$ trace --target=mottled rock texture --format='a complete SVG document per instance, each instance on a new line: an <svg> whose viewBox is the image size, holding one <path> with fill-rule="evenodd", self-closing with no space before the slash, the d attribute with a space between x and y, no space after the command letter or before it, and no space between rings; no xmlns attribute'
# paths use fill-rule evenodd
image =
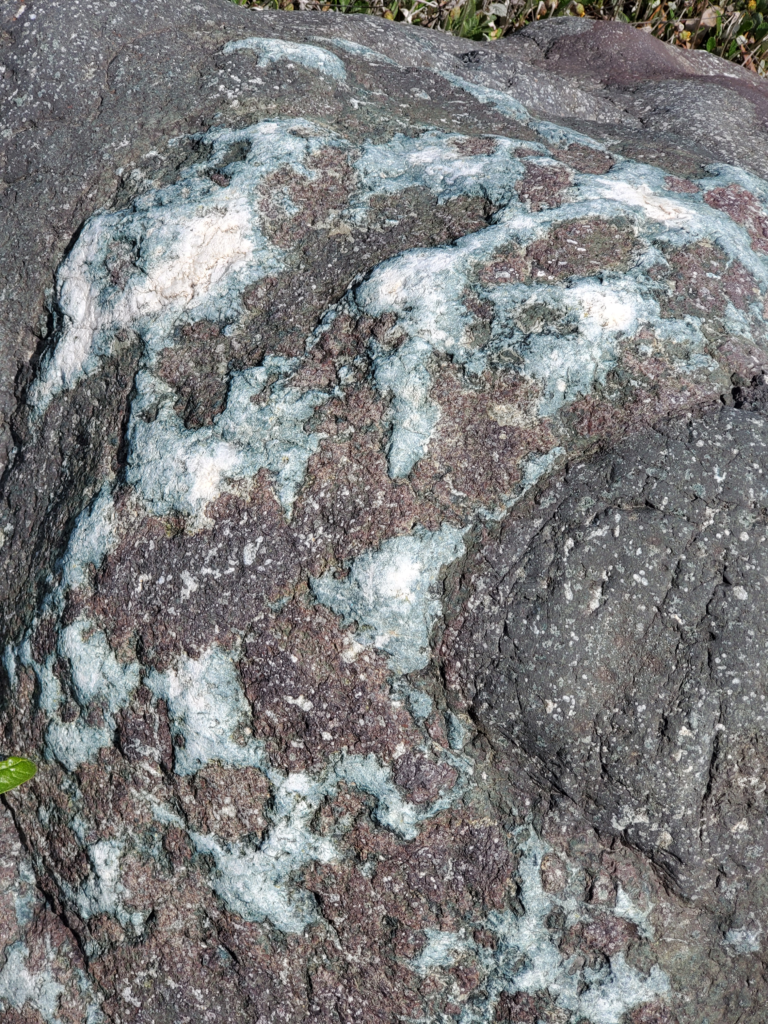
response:
<svg viewBox="0 0 768 1024"><path fill-rule="evenodd" d="M10 1024L343 1024L402 1021L541 1024L732 1024L767 1021L768 541L768 88L749 73L706 54L675 50L626 25L558 18L488 46L368 18L244 11L220 0L189 2L3 2L0 350L2 664L0 753L34 757L40 773L0 806L0 1015Z"/></svg>

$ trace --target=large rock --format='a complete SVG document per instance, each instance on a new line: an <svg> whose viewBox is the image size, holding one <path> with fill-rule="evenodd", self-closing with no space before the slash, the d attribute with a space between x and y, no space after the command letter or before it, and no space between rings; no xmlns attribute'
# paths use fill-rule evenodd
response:
<svg viewBox="0 0 768 1024"><path fill-rule="evenodd" d="M0 817L0 1009L11 1024L457 1020L611 1024L696 1024L766 1020L766 815L768 351L768 90L756 77L706 54L675 50L628 26L559 18L487 47L375 19L246 11L219 0L182 4L51 1L44 5L3 4L4 186L2 325L3 752L36 758L38 778L6 796Z"/></svg>

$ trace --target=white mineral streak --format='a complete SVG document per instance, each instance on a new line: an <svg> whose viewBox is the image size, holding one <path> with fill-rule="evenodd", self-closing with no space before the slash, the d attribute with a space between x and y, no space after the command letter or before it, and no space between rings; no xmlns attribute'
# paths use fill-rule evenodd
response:
<svg viewBox="0 0 768 1024"><path fill-rule="evenodd" d="M329 51L316 46L265 38L252 37L229 42L224 46L223 53L228 54L247 49L258 54L260 65L267 65L281 61L291 62L319 72L342 82L346 77L346 70L342 61Z"/></svg>
<svg viewBox="0 0 768 1024"><path fill-rule="evenodd" d="M198 850L213 856L217 870L213 883L213 888L231 910L247 920L269 920L284 932L302 932L307 925L318 919L315 901L309 892L290 882L291 878L313 862L325 863L338 857L332 840L318 835L311 830L311 820L326 793L325 786L301 773L293 773L276 789L269 833L259 849L254 849L243 843L234 843L224 846L214 837L191 833L191 838Z"/></svg>
<svg viewBox="0 0 768 1024"><path fill-rule="evenodd" d="M654 930L650 922L651 908L644 910L636 906L619 882L617 887L616 902L613 912L615 916L620 917L634 924L642 937L650 940L654 939Z"/></svg>
<svg viewBox="0 0 768 1024"><path fill-rule="evenodd" d="M535 993L547 991L558 1007L594 1024L619 1024L627 1011L669 991L667 976L655 965L646 978L628 964L621 953L610 958L608 965L595 970L582 966L577 955L567 956L560 952L546 923L547 916L558 906L566 913L566 927L588 918L589 910L574 899L560 899L545 893L541 882L540 867L542 858L551 849L531 830L523 826L517 836L522 854L519 870L521 885L519 897L525 912L518 917L512 911L492 912L482 924L496 935L496 948L492 950L479 946L464 933L429 931L427 944L410 966L422 976L440 967L449 967L461 954L476 958L483 974L483 989L489 994L485 1000L467 1005L461 1015L459 1024L484 1024L493 1020L495 1007L501 993Z"/></svg>
<svg viewBox="0 0 768 1024"><path fill-rule="evenodd" d="M491 153L464 155L458 146L465 138L432 130L414 138L397 135L385 144L366 143L354 165L361 185L359 195L350 197L353 216L361 217L370 196L377 194L395 194L407 188L419 187L430 189L442 202L466 195L486 198L495 205L504 206L515 200L515 184L523 172L523 165L515 153L517 146L514 140L498 137L492 140L494 147ZM546 148L533 142L528 148L546 155Z"/></svg>
<svg viewBox="0 0 768 1024"><path fill-rule="evenodd" d="M339 859L340 854L332 840L313 832L311 822L323 800L336 794L340 781L352 785L376 798L375 816L380 823L405 839L415 839L421 822L433 816L450 803L450 797L442 798L426 808L419 808L402 798L391 780L391 771L375 757L343 754L336 757L317 778L300 772L285 774L271 767L263 754L229 759L226 750L211 752L210 760L237 765L252 763L262 769L272 785L273 799L267 813L271 826L260 846L242 840L224 844L214 835L188 832L196 849L213 857L217 868L211 884L228 908L246 920L257 921L269 920L282 931L300 933L309 925L320 920L313 897L294 880L314 862L325 863ZM184 717L174 720L174 729L184 737L200 742L200 711L191 729ZM162 806L154 806L157 819L185 828L184 821ZM209 694L202 701L207 728L214 720L213 700L221 694ZM468 763L455 757L451 762L466 772ZM223 696L224 703L232 700L232 693ZM453 798L465 788L463 781ZM217 734L211 733L212 743Z"/></svg>
<svg viewBox="0 0 768 1024"><path fill-rule="evenodd" d="M90 875L83 883L77 895L78 910L86 921L101 912L117 916L122 896L126 891L120 880L120 861L122 853L122 844L112 840L102 840L88 846L88 857L91 869Z"/></svg>
<svg viewBox="0 0 768 1024"><path fill-rule="evenodd" d="M725 942L741 954L746 955L761 952L761 937L763 929L759 922L752 920L749 924L739 928L730 928L725 935Z"/></svg>
<svg viewBox="0 0 768 1024"><path fill-rule="evenodd" d="M197 849L213 856L217 870L212 885L230 909L249 920L269 920L284 931L300 932L318 917L313 899L292 881L294 874L315 861L325 862L339 856L334 844L312 832L311 821L324 798L335 794L341 781L376 798L375 818L404 839L415 839L420 824L449 805L465 788L469 763L455 754L449 760L463 775L453 792L422 808L404 800L391 778L391 768L373 756L338 754L316 779L301 773L283 773L271 766L260 742L251 738L252 710L244 695L233 656L214 645L197 660L183 655L172 670L148 673L144 681L155 696L166 701L174 743L174 770L181 775L192 775L212 762L231 767L253 767L263 771L272 786L273 800L268 814L271 824L267 837L258 849L246 842L221 843L215 836L189 832ZM72 675L71 692L84 710L97 698L101 700L105 720L102 728L88 726L80 719L64 724L57 713L64 696L52 669L53 655L43 667L35 663L27 643L21 647L20 660L36 672L42 691L41 706L52 716L46 737L48 754L73 772L83 762L95 760L101 747L113 744L114 714L127 705L141 673L138 663L118 664L102 634L80 620L62 631L57 653L69 660ZM142 932L145 915L125 910L126 891L119 875L123 844L115 839L89 844L84 833L80 836L90 864L90 874L78 889L67 888L84 920L99 913L110 914L136 934ZM184 821L163 808L155 808L156 816L185 828Z"/></svg>
<svg viewBox="0 0 768 1024"><path fill-rule="evenodd" d="M49 964L44 970L34 974L29 971L27 964L30 949L20 940L5 949L5 962L0 973L0 1010L8 1013L11 1009L20 1010L26 1004L33 1006L47 1024L62 1024L57 1014L60 997L65 988L55 980Z"/></svg>
<svg viewBox="0 0 768 1024"><path fill-rule="evenodd" d="M166 208L137 199L135 212L102 214L89 220L57 278L57 302L63 322L62 336L30 396L36 411L43 412L56 392L71 388L83 374L93 371L98 358L109 353L115 332L126 327L149 331L157 327L160 315L196 311L222 302L236 277L243 286L255 275L256 252L267 248L255 231L243 196L234 196L214 206L210 188L199 183L187 200L180 196ZM126 258L132 261L131 275L123 290L116 289L109 278L107 241L126 247ZM205 210L206 199L213 208Z"/></svg>
<svg viewBox="0 0 768 1024"><path fill-rule="evenodd" d="M422 977L426 977L437 968L446 967L451 967L461 954L472 948L463 934L433 929L424 929L428 940L418 957L413 960L410 965L411 969Z"/></svg>
<svg viewBox="0 0 768 1024"><path fill-rule="evenodd" d="M196 848L214 858L217 871L212 883L215 890L231 910L248 920L268 920L285 932L302 932L306 926L319 920L314 899L291 879L314 862L326 863L338 859L339 853L333 841L312 831L311 822L322 801L335 793L340 780L353 785L377 798L376 818L385 826L407 839L416 838L418 824L441 809L443 802L425 810L403 800L391 780L390 770L382 766L374 756L341 755L318 779L302 773L282 774L261 763L273 786L274 799L268 814L271 824L267 837L258 848L243 842L223 844L213 835L189 834Z"/></svg>
<svg viewBox="0 0 768 1024"><path fill-rule="evenodd" d="M577 175L563 206L535 214L523 213L509 193L522 168L506 140L499 140L493 155L469 160L450 156L450 147L434 133L430 139L392 141L385 155L378 146L367 149L355 166L368 187L393 192L420 182L446 199L456 194L482 194L503 207L492 225L445 247L407 252L380 265L345 298L346 309L373 316L394 313L409 339L393 353L382 351L371 341L377 387L392 399L389 462L392 477L406 476L426 452L440 411L429 397L431 382L428 365L432 353L448 354L471 374L481 372L499 353L512 352L522 361L524 376L542 383L543 393L538 415L549 416L602 381L616 363L618 342L645 325L670 349L680 373L715 369L697 316L676 320L660 316L655 286L645 275L649 266L666 261L657 243L680 245L704 239L716 240L731 258L741 261L763 285L768 284L768 265L751 249L746 231L704 202L702 194L671 197L665 187L664 171L623 160L606 175ZM585 267L583 276L562 284L539 281L529 284L502 282L487 286L485 294L495 307L494 329L488 346L478 349L466 334L471 319L463 301L474 271L512 244L527 245L542 238L556 226L577 219L607 220L629 216L645 251L637 266L624 273ZM716 178L702 181L703 189L736 181L760 194L759 182L748 175L718 166ZM539 329L523 331L516 322L520 312L532 306L541 311ZM749 335L745 316L728 303L727 322L735 334ZM316 333L327 329L333 313Z"/></svg>
<svg viewBox="0 0 768 1024"><path fill-rule="evenodd" d="M431 628L443 608L436 589L441 570L462 555L465 549L461 530L445 525L438 532L418 530L411 535L393 538L383 542L377 550L364 553L353 562L348 577L337 581L331 572L311 582L315 597L342 618L344 624L357 623L356 641L368 646L373 646L386 652L393 670L399 674L405 674L427 666L431 655L429 643Z"/></svg>

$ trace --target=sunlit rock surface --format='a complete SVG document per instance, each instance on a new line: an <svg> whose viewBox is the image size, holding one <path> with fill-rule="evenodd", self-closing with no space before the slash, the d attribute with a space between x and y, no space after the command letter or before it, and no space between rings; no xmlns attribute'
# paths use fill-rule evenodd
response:
<svg viewBox="0 0 768 1024"><path fill-rule="evenodd" d="M372 19L243 11L219 0L187 4L50 3L4 6L2 401L2 754L26 754L40 765L37 779L4 797L0 815L0 1014L12 1024L424 1021L626 1024L733 1024L768 1020L766 876L768 481L768 89L752 75L706 54L674 50L627 26L559 18L487 46Z"/></svg>

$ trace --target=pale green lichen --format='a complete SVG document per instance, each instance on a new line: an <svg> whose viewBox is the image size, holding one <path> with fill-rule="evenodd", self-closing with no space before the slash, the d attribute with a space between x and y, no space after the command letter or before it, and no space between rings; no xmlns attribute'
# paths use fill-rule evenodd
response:
<svg viewBox="0 0 768 1024"><path fill-rule="evenodd" d="M17 653L21 663L33 671L40 687L40 707L51 718L46 733L46 753L72 772L82 763L94 760L102 747L113 745L116 713L127 705L140 680L139 663L122 664L118 662L103 633L88 620L81 619L59 631L56 650L41 664L33 658L29 642L22 643ZM77 704L81 714L72 721L61 720L60 712L67 695ZM54 669L57 656L70 666L69 680L65 688ZM86 718L89 707L97 702L102 712L100 725L89 725Z"/></svg>
<svg viewBox="0 0 768 1024"><path fill-rule="evenodd" d="M431 656L429 642L432 625L443 608L435 590L441 570L465 552L462 532L446 525L436 532L418 530L412 535L393 538L382 543L378 550L364 553L353 562L347 579L337 580L332 573L311 581L314 596L343 619L344 624L358 623L357 642L385 651L395 672L405 674L426 666Z"/></svg>
<svg viewBox="0 0 768 1024"><path fill-rule="evenodd" d="M128 432L129 446L126 480L137 488L149 510L160 517L174 510L199 518L230 481L253 478L261 468L269 471L276 480L277 494L288 512L306 473L307 461L318 448L320 436L304 430L305 423L329 396L319 391L301 392L290 385L290 376L298 361L267 356L262 365L232 375L226 407L212 426L187 430L174 410L175 393L148 371L139 372ZM270 400L259 404L254 400L271 384Z"/></svg>
<svg viewBox="0 0 768 1024"><path fill-rule="evenodd" d="M47 1024L63 1024L58 1014L60 997L64 992L64 987L55 980L49 964L43 970L33 974L28 969L29 950L24 942L18 941L5 948L5 962L0 973L0 1010L7 1012L12 1009L19 1010L26 1005L32 1006Z"/></svg>
<svg viewBox="0 0 768 1024"><path fill-rule="evenodd" d="M240 130L214 129L201 136L211 148L210 158L182 171L179 182L139 195L128 209L91 216L57 273L55 305L57 323L54 347L47 353L28 399L35 415L41 415L55 395L73 387L83 376L92 373L113 350L116 331L128 329L140 336L148 363L171 341L179 325L204 320L230 322L243 312L242 293L248 285L282 268L283 254L262 233L258 192L265 177L285 165L306 176L305 160L331 138L304 119L268 121ZM231 180L224 189L210 180L206 172L219 167L237 145L246 148L246 156L224 167Z"/></svg>
<svg viewBox="0 0 768 1024"><path fill-rule="evenodd" d="M259 64L267 66L280 61L297 64L342 82L346 77L346 70L342 61L332 53L319 47L276 39L250 37L226 43L222 52L228 55L243 50L255 52L259 58Z"/></svg>
<svg viewBox="0 0 768 1024"><path fill-rule="evenodd" d="M516 833L522 857L519 864L521 915L508 910L490 913L481 924L495 935L494 949L481 946L467 933L427 931L428 943L410 966L416 973L424 975L443 967L450 967L460 955L474 960L481 973L484 998L467 1003L459 1019L461 1024L491 1024L501 993L548 993L558 1007L572 1015L571 1019L596 1024L621 1024L628 1010L669 993L669 982L665 973L655 964L647 977L628 964L622 952L612 956L605 966L596 969L588 968L576 954L568 956L560 951L556 939L546 922L554 908L561 908L566 914L566 927L589 918L590 908L572 898L559 898L543 891L540 872L541 859L551 848L526 825Z"/></svg>
<svg viewBox="0 0 768 1024"><path fill-rule="evenodd" d="M251 711L232 658L215 645L197 659L182 655L173 669L148 674L145 683L153 693L167 703L173 736L179 738L179 745L175 746L174 769L179 775L192 775L212 761L235 767L261 767L265 764L261 746L250 738L238 743L233 737L250 726Z"/></svg>

